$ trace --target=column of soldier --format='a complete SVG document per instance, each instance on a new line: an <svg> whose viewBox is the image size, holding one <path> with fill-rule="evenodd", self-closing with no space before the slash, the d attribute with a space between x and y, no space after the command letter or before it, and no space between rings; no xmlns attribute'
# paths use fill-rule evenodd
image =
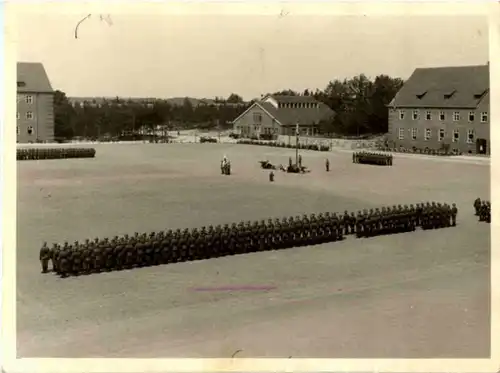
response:
<svg viewBox="0 0 500 373"><path fill-rule="evenodd" d="M479 221L482 222L491 223L491 205L490 201L482 200L478 197L474 202L475 215L479 217Z"/></svg>
<svg viewBox="0 0 500 373"><path fill-rule="evenodd" d="M366 164L378 165L389 166L393 166L393 156L390 154L375 153L371 152L362 151L360 152L353 152L353 163Z"/></svg>
<svg viewBox="0 0 500 373"><path fill-rule="evenodd" d="M40 259L43 272L47 272L50 260L54 271L62 276L86 274L203 259L262 251L283 249L324 243L342 240L351 233L358 238L413 231L418 227L425 229L434 229L455 226L458 211L455 204L433 203L378 208L350 213L346 211L342 214L333 213L315 214L263 221L233 223L229 225L195 229L188 229L147 234L118 237L101 240L97 238L93 241L87 240L83 243L76 242L71 246L67 242L62 246L55 244L50 249L45 242L40 251Z"/></svg>
<svg viewBox="0 0 500 373"><path fill-rule="evenodd" d="M80 158L91 158L95 157L96 151L94 148L75 148L72 147L68 148L29 148L17 149L17 160L40 160L57 159Z"/></svg>

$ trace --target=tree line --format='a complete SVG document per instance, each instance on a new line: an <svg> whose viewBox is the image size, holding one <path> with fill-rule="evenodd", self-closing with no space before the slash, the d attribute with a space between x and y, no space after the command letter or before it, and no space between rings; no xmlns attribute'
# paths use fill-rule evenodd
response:
<svg viewBox="0 0 500 373"><path fill-rule="evenodd" d="M198 128L203 130L231 128L233 120L245 111L253 102L244 103L240 95L233 93L226 99L216 98L213 105L194 105L187 97L181 105L173 105L164 99L148 103L131 100L116 99L104 100L98 105L87 104L82 107L72 105L64 92L57 90L54 95L55 137L61 139L70 139L75 137L96 138L122 136L127 133L135 133L154 130L160 127L171 130L189 129ZM388 126L388 112L387 105L403 85L403 79L380 75L371 79L362 74L348 79L330 81L324 89L306 90L299 92L288 89L272 93L279 94L312 96L329 106L336 114L334 119L320 124L321 132L342 135L359 135L386 133Z"/></svg>

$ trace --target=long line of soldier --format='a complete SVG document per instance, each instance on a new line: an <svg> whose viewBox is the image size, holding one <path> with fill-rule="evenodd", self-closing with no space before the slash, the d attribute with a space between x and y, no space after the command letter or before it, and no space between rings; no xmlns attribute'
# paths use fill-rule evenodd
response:
<svg viewBox="0 0 500 373"><path fill-rule="evenodd" d="M387 166L393 166L393 156L390 154L375 153L371 152L361 151L359 152L353 152L353 163L366 164L378 165Z"/></svg>
<svg viewBox="0 0 500 373"><path fill-rule="evenodd" d="M78 148L71 147L67 148L27 148L17 149L17 160L42 160L57 159L80 158L91 158L95 157L96 151L94 148Z"/></svg>
<svg viewBox="0 0 500 373"><path fill-rule="evenodd" d="M83 274L196 260L214 258L223 256L312 245L343 240L346 235L354 234L358 237L371 237L379 235L414 231L418 226L425 230L455 226L458 211L455 204L433 203L378 208L350 213L346 211L342 214L333 213L315 214L264 221L234 223L230 225L189 229L138 235L118 237L101 240L86 240L83 244L76 242L71 246L67 242L62 246L55 244L50 249L45 242L40 251L40 259L43 272L47 272L50 259L54 272L63 276Z"/></svg>
<svg viewBox="0 0 500 373"><path fill-rule="evenodd" d="M474 202L475 215L479 217L479 221L482 222L491 223L491 205L490 201L482 200L478 197Z"/></svg>

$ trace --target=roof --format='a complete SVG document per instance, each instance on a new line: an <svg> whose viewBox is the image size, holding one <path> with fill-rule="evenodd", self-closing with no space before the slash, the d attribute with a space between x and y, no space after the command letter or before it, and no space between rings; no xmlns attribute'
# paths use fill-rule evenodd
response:
<svg viewBox="0 0 500 373"><path fill-rule="evenodd" d="M332 109L325 104L309 96L278 96L272 95L273 98L279 97L281 103L305 102L318 104L318 108L277 108L271 103L258 100L234 121L236 121L250 110L253 106L258 105L266 111L273 117L283 126L295 126L297 123L305 125L316 124L323 120L330 119L335 113ZM300 101L299 98L305 99ZM267 95L264 99L268 97Z"/></svg>
<svg viewBox="0 0 500 373"><path fill-rule="evenodd" d="M303 96L283 95L269 95L265 97L261 100L265 100L268 96L273 98L279 103L314 103L318 102L314 97L310 96Z"/></svg>
<svg viewBox="0 0 500 373"><path fill-rule="evenodd" d="M18 92L37 93L54 93L48 77L42 63L22 62L17 62L17 79L18 85L17 90Z"/></svg>
<svg viewBox="0 0 500 373"><path fill-rule="evenodd" d="M395 107L449 108L476 108L483 99L489 99L489 65L479 65L475 66L440 67L428 68L417 68L396 95L389 105Z"/></svg>

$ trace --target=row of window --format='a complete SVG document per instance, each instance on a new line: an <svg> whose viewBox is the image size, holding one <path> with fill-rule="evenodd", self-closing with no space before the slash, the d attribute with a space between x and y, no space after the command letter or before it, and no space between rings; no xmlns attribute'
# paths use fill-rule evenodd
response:
<svg viewBox="0 0 500 373"><path fill-rule="evenodd" d="M33 104L34 100L33 101L33 96L31 95L26 95L25 94L24 99L27 104ZM22 95L18 95L17 103L21 101L23 97Z"/></svg>
<svg viewBox="0 0 500 373"><path fill-rule="evenodd" d="M27 129L27 134L29 135L33 135L34 133L34 128L32 126L28 126ZM20 129L18 125L17 127L17 130L16 131L18 136L20 133Z"/></svg>
<svg viewBox="0 0 500 373"><path fill-rule="evenodd" d="M29 111L27 112L26 113L26 119L31 120L35 119L34 118L34 116L33 112ZM19 120L21 117L19 112L17 112L17 119Z"/></svg>
<svg viewBox="0 0 500 373"><path fill-rule="evenodd" d="M280 108L318 108L320 104L316 103L279 103L278 106Z"/></svg>
<svg viewBox="0 0 500 373"><path fill-rule="evenodd" d="M481 112L480 117L481 122L484 123L488 121L488 112ZM412 117L413 120L417 120L420 119L420 114L419 110L413 110ZM468 116L468 122L475 122L475 112L471 111ZM439 111L439 117L440 121L446 121L446 113L443 111ZM453 121L460 121L460 112L456 111L453 114ZM432 120L432 111L426 111L425 116L425 120ZM399 119L402 120L404 119L406 114L404 110L399 110Z"/></svg>
<svg viewBox="0 0 500 373"><path fill-rule="evenodd" d="M475 140L475 131L472 129L467 129L467 143L473 144ZM460 138L460 129L456 129L453 131L452 142L458 142ZM424 139L427 141L431 140L432 136L432 129L426 128L424 132ZM409 130L411 133L411 140L417 140L418 128L413 128ZM445 129L439 129L438 134L438 141L443 141L446 134ZM405 136L405 128L399 128L398 136L399 140L404 140Z"/></svg>

